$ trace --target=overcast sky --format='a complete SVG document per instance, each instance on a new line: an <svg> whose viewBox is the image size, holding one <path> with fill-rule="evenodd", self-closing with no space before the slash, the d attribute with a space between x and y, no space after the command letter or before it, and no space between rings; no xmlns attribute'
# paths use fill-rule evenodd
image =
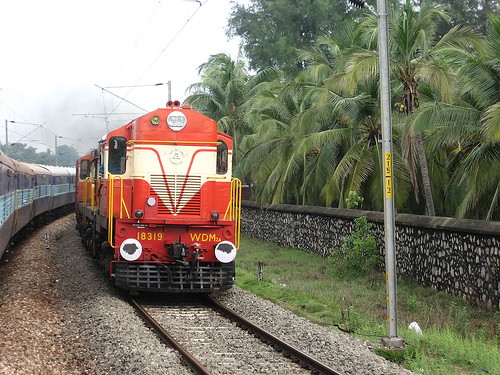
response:
<svg viewBox="0 0 500 375"><path fill-rule="evenodd" d="M0 8L0 142L5 144L5 120L8 120L9 143L20 141L43 151L49 147L54 151L55 135L59 136L58 145L64 144L75 147L81 154L87 153L101 136L140 115L165 105L168 99L168 85L150 86L159 83L172 82L172 99L182 101L187 96L185 90L190 84L198 82L197 68L213 54L224 52L236 60L238 52L238 40L228 41L225 32L232 0L204 0L200 2L189 0L14 0L1 0Z"/></svg>

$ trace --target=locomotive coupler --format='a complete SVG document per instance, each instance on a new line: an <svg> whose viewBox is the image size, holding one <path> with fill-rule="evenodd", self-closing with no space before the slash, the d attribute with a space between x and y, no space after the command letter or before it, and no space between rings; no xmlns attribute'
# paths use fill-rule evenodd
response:
<svg viewBox="0 0 500 375"><path fill-rule="evenodd" d="M183 264L184 266L188 266L190 264L185 260L189 255L189 246L181 242L180 237L178 242L169 243L167 252L169 256L177 262Z"/></svg>

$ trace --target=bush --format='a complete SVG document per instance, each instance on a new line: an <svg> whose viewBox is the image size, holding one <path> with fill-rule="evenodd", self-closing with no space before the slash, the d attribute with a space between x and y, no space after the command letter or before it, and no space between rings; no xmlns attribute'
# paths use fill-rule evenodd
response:
<svg viewBox="0 0 500 375"><path fill-rule="evenodd" d="M340 249L329 249L330 255L329 260L335 267L337 272L342 273L349 273L353 275L358 275L365 274L375 268L383 260L380 256L373 230L372 231L373 224L366 221L367 220L365 215L354 220L355 231L349 237L345 239Z"/></svg>
<svg viewBox="0 0 500 375"><path fill-rule="evenodd" d="M361 208L362 204L363 204L364 198L360 196L358 196L356 191L350 191L349 194L348 198L346 200L346 205L348 209L356 209Z"/></svg>

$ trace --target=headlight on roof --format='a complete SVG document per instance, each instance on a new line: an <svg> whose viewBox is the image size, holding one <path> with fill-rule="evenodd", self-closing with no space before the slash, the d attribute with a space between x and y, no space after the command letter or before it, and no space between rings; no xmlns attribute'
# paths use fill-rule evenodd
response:
<svg viewBox="0 0 500 375"><path fill-rule="evenodd" d="M183 129L187 123L187 119L185 115L182 112L178 111L174 111L169 114L167 118L167 123L170 129L174 131L179 131Z"/></svg>

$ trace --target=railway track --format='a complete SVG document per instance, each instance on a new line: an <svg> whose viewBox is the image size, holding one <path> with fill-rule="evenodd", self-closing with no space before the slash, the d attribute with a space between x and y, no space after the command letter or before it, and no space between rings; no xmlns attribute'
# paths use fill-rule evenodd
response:
<svg viewBox="0 0 500 375"><path fill-rule="evenodd" d="M289 373L298 374L318 374L341 375L341 373L325 365L255 325L219 303L209 298L196 299L182 299L177 298L159 300L144 299L138 300L130 298L130 302L145 321L159 336L164 342L178 351L196 374L283 374Z"/></svg>

